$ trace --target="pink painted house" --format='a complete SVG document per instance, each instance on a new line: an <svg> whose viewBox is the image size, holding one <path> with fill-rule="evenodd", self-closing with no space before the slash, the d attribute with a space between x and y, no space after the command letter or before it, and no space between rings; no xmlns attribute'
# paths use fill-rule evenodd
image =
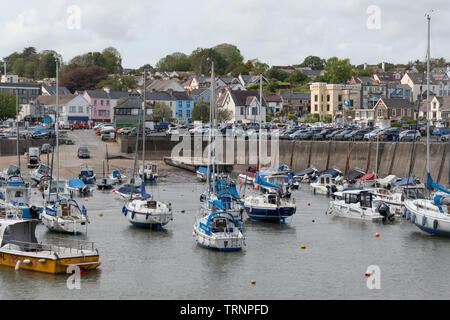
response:
<svg viewBox="0 0 450 320"><path fill-rule="evenodd" d="M91 107L90 117L93 125L97 123L106 122L111 122L111 109L110 98L107 92L102 90L84 90L83 97L90 103Z"/></svg>

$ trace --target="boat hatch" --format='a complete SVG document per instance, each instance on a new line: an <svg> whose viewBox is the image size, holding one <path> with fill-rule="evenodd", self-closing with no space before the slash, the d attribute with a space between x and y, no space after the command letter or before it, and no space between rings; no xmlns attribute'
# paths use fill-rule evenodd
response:
<svg viewBox="0 0 450 320"><path fill-rule="evenodd" d="M147 201L147 208L154 209L158 208L157 207L157 202L153 200L149 200L151 201Z"/></svg>
<svg viewBox="0 0 450 320"><path fill-rule="evenodd" d="M226 219L215 219L214 222L213 229L212 227L212 232L216 233L217 232L225 232L227 226L227 222Z"/></svg>

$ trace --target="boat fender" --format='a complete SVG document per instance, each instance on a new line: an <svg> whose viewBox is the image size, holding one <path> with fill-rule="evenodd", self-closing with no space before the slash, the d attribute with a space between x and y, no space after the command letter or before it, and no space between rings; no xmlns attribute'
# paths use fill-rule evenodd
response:
<svg viewBox="0 0 450 320"><path fill-rule="evenodd" d="M131 218L134 219L135 214L134 210L131 214Z"/></svg>
<svg viewBox="0 0 450 320"><path fill-rule="evenodd" d="M148 212L146 215L146 219L147 221L150 214Z"/></svg>
<svg viewBox="0 0 450 320"><path fill-rule="evenodd" d="M435 231L438 227L438 221L436 218L433 222L433 228Z"/></svg>
<svg viewBox="0 0 450 320"><path fill-rule="evenodd" d="M413 213L411 216L411 221L414 225L415 221L416 215Z"/></svg>
<svg viewBox="0 0 450 320"><path fill-rule="evenodd" d="M128 212L125 206L122 208L122 211L125 217L126 215L127 217L127 212Z"/></svg>
<svg viewBox="0 0 450 320"><path fill-rule="evenodd" d="M427 220L426 216L423 216L422 221L422 226L426 226L425 225L427 221Z"/></svg>
<svg viewBox="0 0 450 320"><path fill-rule="evenodd" d="M15 267L15 271L18 271L19 270L22 263L22 260L18 260Z"/></svg>

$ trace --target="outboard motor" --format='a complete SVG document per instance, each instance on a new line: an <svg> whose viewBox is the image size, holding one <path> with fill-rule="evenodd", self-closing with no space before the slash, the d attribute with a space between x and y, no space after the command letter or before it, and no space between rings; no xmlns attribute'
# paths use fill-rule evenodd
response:
<svg viewBox="0 0 450 320"><path fill-rule="evenodd" d="M394 220L394 214L390 212L390 207L383 202L382 202L378 208L378 211L381 216L383 216L383 222L385 222L387 220L391 221Z"/></svg>
<svg viewBox="0 0 450 320"><path fill-rule="evenodd" d="M33 206L30 209L30 214L33 219L39 219L39 209L37 207Z"/></svg>

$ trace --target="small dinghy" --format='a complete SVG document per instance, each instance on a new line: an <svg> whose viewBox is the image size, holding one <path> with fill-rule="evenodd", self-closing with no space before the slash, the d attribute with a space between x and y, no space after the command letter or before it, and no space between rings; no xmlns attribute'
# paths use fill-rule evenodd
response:
<svg viewBox="0 0 450 320"><path fill-rule="evenodd" d="M84 183L82 180L78 179L72 179L68 181L67 189L72 192L76 192L81 195L86 195L92 192L92 188Z"/></svg>
<svg viewBox="0 0 450 320"><path fill-rule="evenodd" d="M137 199L141 198L141 194L140 190L134 187L130 186L124 186L115 191L115 195L116 193L119 197L121 199L126 201L132 199Z"/></svg>

